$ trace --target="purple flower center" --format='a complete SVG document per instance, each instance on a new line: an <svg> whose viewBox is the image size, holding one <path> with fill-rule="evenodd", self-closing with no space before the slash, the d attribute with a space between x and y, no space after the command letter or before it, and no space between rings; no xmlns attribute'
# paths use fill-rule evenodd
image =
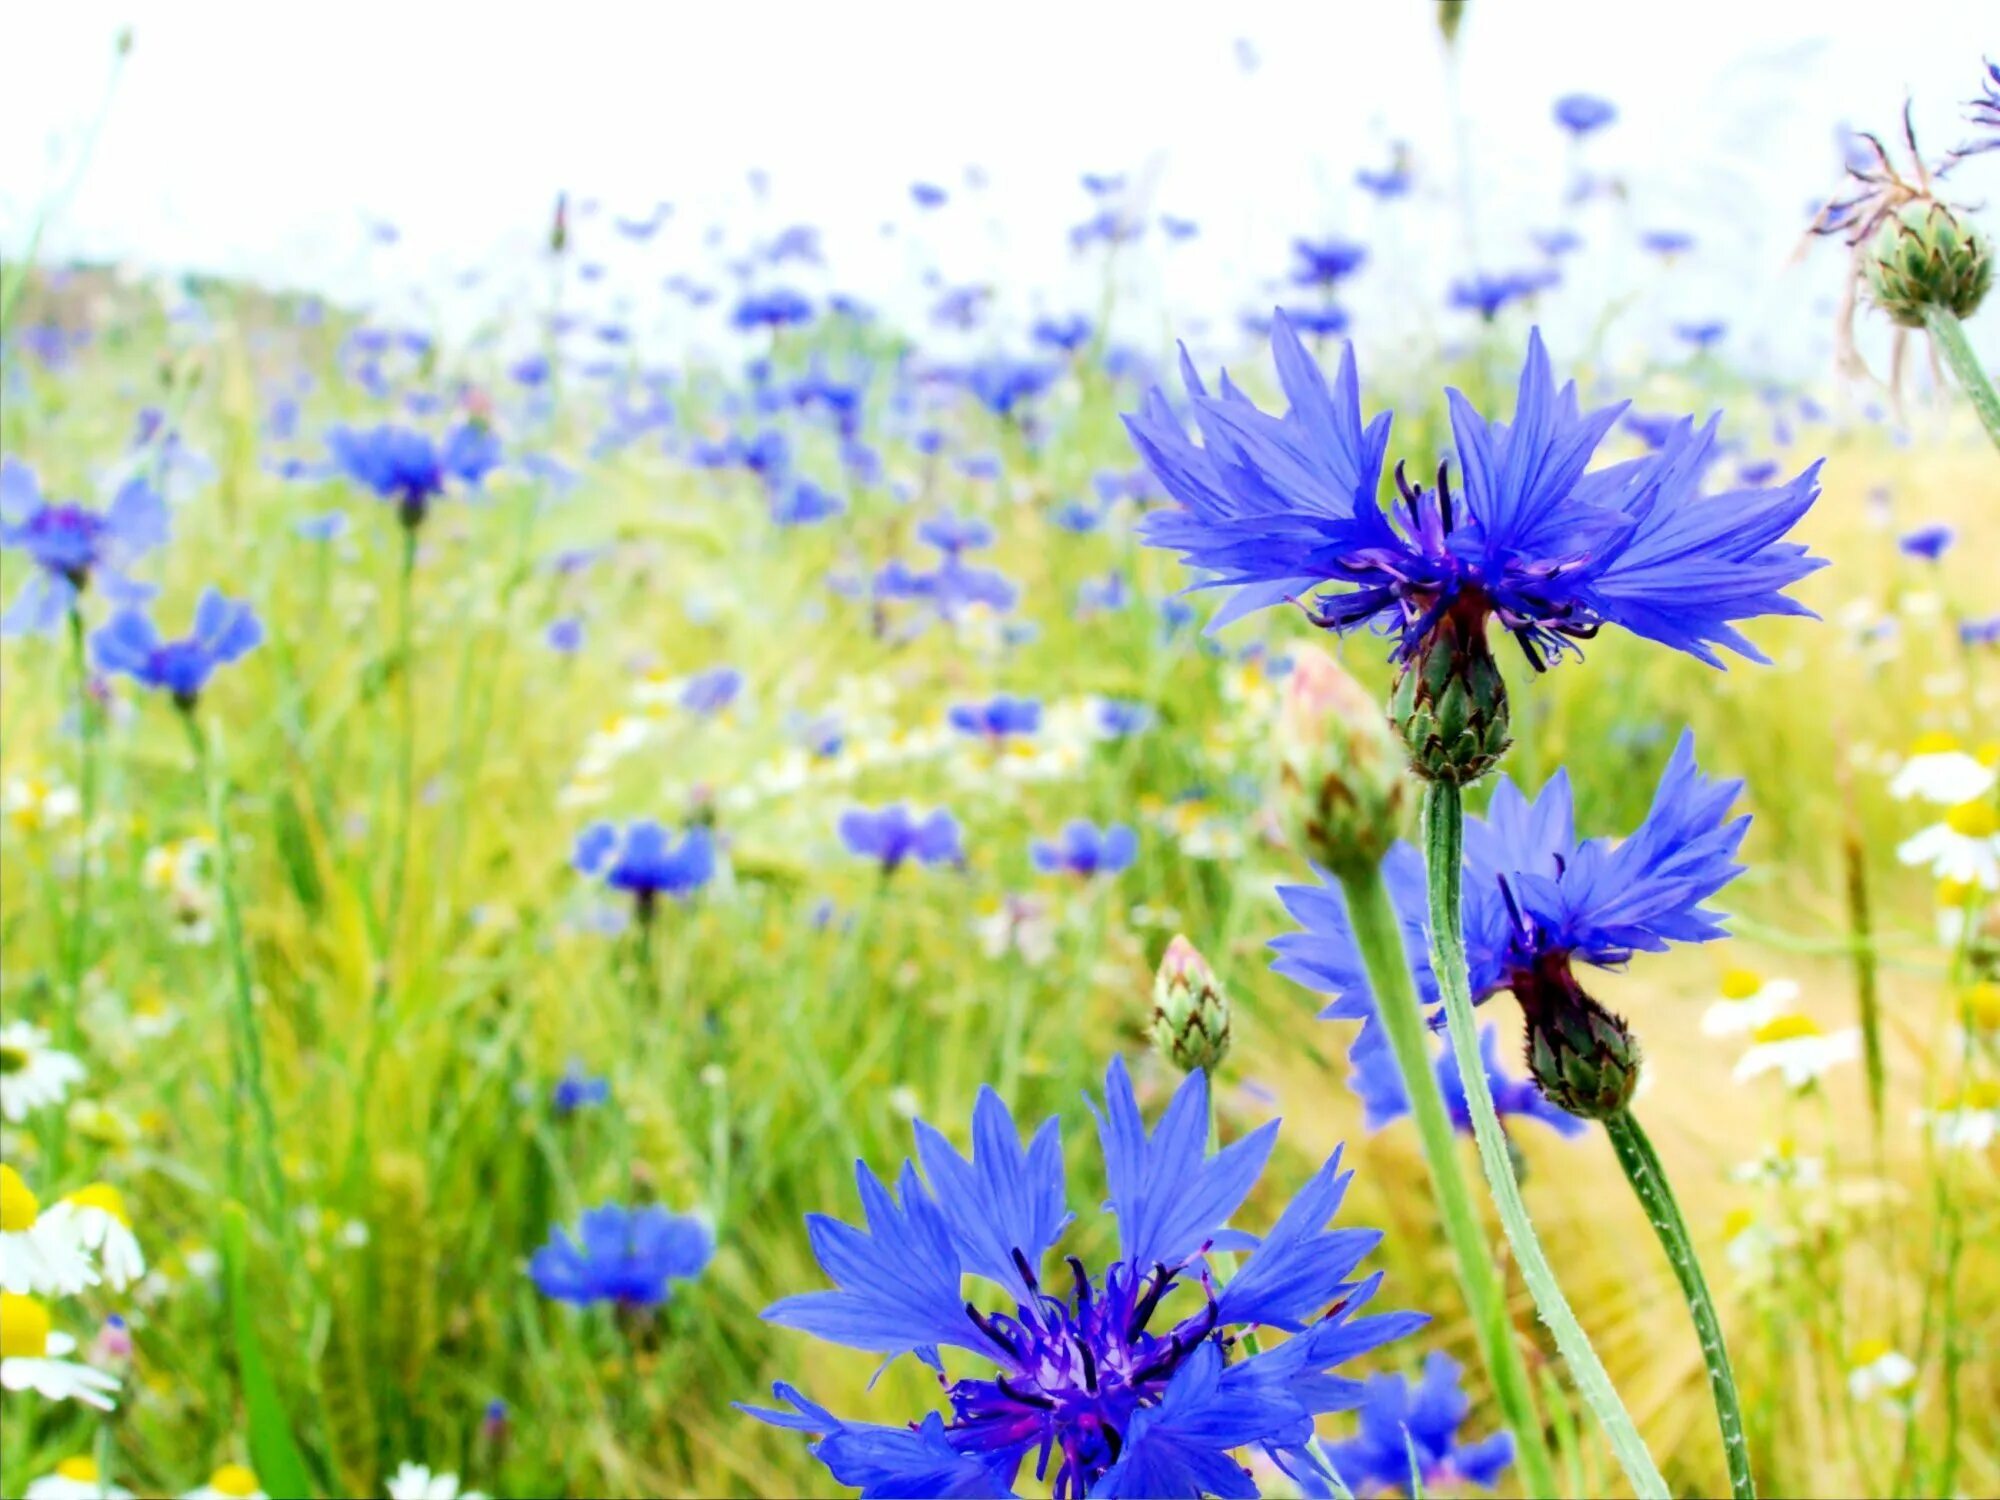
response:
<svg viewBox="0 0 2000 1500"><path fill-rule="evenodd" d="M1150 1321L1185 1269L1157 1264L1143 1274L1124 1261L1110 1266L1101 1290L1076 1256L1067 1258L1075 1288L1067 1299L1043 1291L1018 1250L1015 1262L1034 1297L1013 1314L983 1314L968 1303L966 1313L994 1345L1000 1372L991 1379L961 1379L950 1386L952 1445L962 1452L1039 1448L1036 1476L1044 1481L1054 1460L1053 1494L1059 1500L1083 1496L1118 1460L1133 1413L1158 1401L1172 1375L1202 1342L1216 1334L1218 1304L1204 1264L1199 1271L1205 1306L1160 1335L1147 1331Z"/></svg>
<svg viewBox="0 0 2000 1500"><path fill-rule="evenodd" d="M98 562L101 543L107 529L104 517L74 504L45 506L28 519L21 530L21 543L39 565L81 587L92 567Z"/></svg>

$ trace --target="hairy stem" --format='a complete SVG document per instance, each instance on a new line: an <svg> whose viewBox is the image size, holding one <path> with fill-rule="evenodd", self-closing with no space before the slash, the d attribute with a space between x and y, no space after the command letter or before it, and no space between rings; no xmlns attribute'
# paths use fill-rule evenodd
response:
<svg viewBox="0 0 2000 1500"><path fill-rule="evenodd" d="M1933 304L1925 307L1926 326L1935 346L1967 395L1990 439L2000 449L2000 396L1990 375L1982 369L1958 318L1947 309Z"/></svg>
<svg viewBox="0 0 2000 1500"><path fill-rule="evenodd" d="M1451 1040L1463 1081L1481 1163L1508 1239L1543 1321L1548 1325L1580 1391L1598 1421L1635 1492L1645 1500L1668 1500L1668 1488L1593 1348L1563 1294L1530 1221L1488 1087L1471 1002L1462 931L1463 806L1460 788L1452 782L1428 782L1424 804L1424 834L1433 964L1445 1006Z"/></svg>
<svg viewBox="0 0 2000 1500"><path fill-rule="evenodd" d="M1646 1133L1628 1108L1603 1122L1623 1170L1647 1214L1677 1278L1691 1314L1707 1371L1724 1448L1732 1495L1738 1500L1754 1500L1755 1490L1738 1391L1714 1303L1671 1185Z"/></svg>
<svg viewBox="0 0 2000 1500"><path fill-rule="evenodd" d="M1400 924L1378 869L1340 873L1351 928L1366 968L1378 1018L1388 1036L1408 1097L1441 1219L1457 1265L1458 1278L1503 1417L1515 1438L1525 1493L1538 1496L1556 1495L1558 1488L1544 1427L1538 1415L1523 1354L1507 1307L1504 1283L1488 1244L1457 1151L1454 1131L1437 1082L1420 1007L1403 948Z"/></svg>

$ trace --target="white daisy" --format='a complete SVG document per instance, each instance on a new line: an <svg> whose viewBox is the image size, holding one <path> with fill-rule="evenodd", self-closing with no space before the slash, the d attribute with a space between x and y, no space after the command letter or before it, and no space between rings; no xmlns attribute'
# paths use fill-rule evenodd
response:
<svg viewBox="0 0 2000 1500"><path fill-rule="evenodd" d="M1723 975L1718 999L1705 1010L1701 1022L1702 1034L1713 1037L1736 1035L1755 1030L1792 1008L1800 993L1798 984L1788 979L1768 979L1748 969L1731 969Z"/></svg>
<svg viewBox="0 0 2000 1500"><path fill-rule="evenodd" d="M35 1109L63 1102L71 1087L86 1075L82 1064L73 1055L53 1049L47 1032L27 1021L13 1021L0 1028L0 1116L10 1123L19 1124Z"/></svg>
<svg viewBox="0 0 2000 1500"><path fill-rule="evenodd" d="M1824 1163L1819 1157L1799 1156L1793 1139L1786 1137L1765 1147L1758 1156L1739 1164L1731 1173L1733 1180L1749 1184L1795 1187L1803 1189L1817 1188L1824 1179Z"/></svg>
<svg viewBox="0 0 2000 1500"><path fill-rule="evenodd" d="M56 1212L42 1213L38 1199L12 1167L0 1162L0 1290L17 1295L71 1296L99 1281L73 1220Z"/></svg>
<svg viewBox="0 0 2000 1500"><path fill-rule="evenodd" d="M75 817L81 809L80 797L74 788L36 775L9 777L0 793L0 809L22 832L35 832L47 829Z"/></svg>
<svg viewBox="0 0 2000 1500"><path fill-rule="evenodd" d="M60 1461L53 1471L30 1482L24 1492L24 1500L133 1500L133 1492L103 1480L96 1461L86 1454Z"/></svg>
<svg viewBox="0 0 2000 1500"><path fill-rule="evenodd" d="M1739 1083L1775 1070L1794 1091L1808 1088L1836 1064L1852 1062L1859 1056L1860 1038L1859 1028L1845 1028L1828 1035L1807 1015L1792 1013L1775 1018L1752 1032L1752 1044L1735 1065L1734 1076Z"/></svg>
<svg viewBox="0 0 2000 1500"><path fill-rule="evenodd" d="M1983 1081L1966 1086L1957 1099L1934 1111L1916 1111L1912 1123L1929 1130L1936 1145L1945 1150L1959 1149L1977 1153L1986 1150L2000 1134L2000 1085Z"/></svg>
<svg viewBox="0 0 2000 1500"><path fill-rule="evenodd" d="M1899 846L1896 855L1902 864L1928 867L1935 877L1988 890L2000 890L2000 814L1991 800L1966 801L1950 808L1942 821L1918 832Z"/></svg>
<svg viewBox="0 0 2000 1500"><path fill-rule="evenodd" d="M115 1377L65 1357L76 1349L73 1337L53 1331L46 1307L34 1298L0 1292L0 1388L15 1392L31 1390L51 1401L77 1400L102 1410L112 1410L119 1383Z"/></svg>
<svg viewBox="0 0 2000 1500"><path fill-rule="evenodd" d="M387 1482L388 1500L487 1500L480 1491L460 1491L458 1476L454 1473L433 1474L426 1466L404 1462Z"/></svg>
<svg viewBox="0 0 2000 1500"><path fill-rule="evenodd" d="M1984 798L1995 787L1996 777L1991 751L1968 753L1949 735L1930 735L1919 740L1890 783L1890 795L1900 801L1914 798L1949 806Z"/></svg>
<svg viewBox="0 0 2000 1500"><path fill-rule="evenodd" d="M50 1214L63 1213L74 1223L78 1241L98 1254L106 1282L120 1292L145 1276L146 1263L133 1229L122 1194L108 1182L94 1182L65 1197Z"/></svg>
<svg viewBox="0 0 2000 1500"><path fill-rule="evenodd" d="M1848 1387L1852 1396L1859 1401L1877 1401L1890 1409L1907 1412L1916 1404L1918 1369L1909 1358L1883 1340L1872 1339L1861 1342L1851 1351L1848 1362Z"/></svg>
<svg viewBox="0 0 2000 1500"><path fill-rule="evenodd" d="M253 1471L243 1465L228 1463L215 1470L206 1484L187 1493L181 1500L269 1500Z"/></svg>

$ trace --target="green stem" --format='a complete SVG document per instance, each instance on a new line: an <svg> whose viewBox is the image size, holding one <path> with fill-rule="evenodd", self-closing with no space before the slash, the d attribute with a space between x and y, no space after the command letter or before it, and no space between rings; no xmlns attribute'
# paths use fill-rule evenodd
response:
<svg viewBox="0 0 2000 1500"><path fill-rule="evenodd" d="M2000 448L2000 396L1990 375L1981 368L1967 338L1961 322L1950 310L1930 303L1924 310L1926 325L1935 346L1952 370L1973 406L1990 439Z"/></svg>
<svg viewBox="0 0 2000 1500"><path fill-rule="evenodd" d="M1489 1376L1505 1420L1515 1438L1526 1494L1549 1497L1559 1492L1545 1429L1538 1415L1523 1354L1506 1304L1504 1283L1489 1246L1458 1155L1454 1131L1439 1088L1420 1007L1403 946L1400 923L1378 869L1340 874L1350 925L1367 972L1378 1015L1398 1064L1443 1224L1457 1264L1458 1277Z"/></svg>
<svg viewBox="0 0 2000 1500"><path fill-rule="evenodd" d="M1649 1138L1628 1108L1603 1121L1620 1164L1649 1218L1678 1280L1690 1311L1706 1366L1724 1448L1732 1494L1736 1500L1753 1500L1756 1492L1737 1388L1716 1310L1690 1236L1667 1177Z"/></svg>
<svg viewBox="0 0 2000 1500"><path fill-rule="evenodd" d="M88 959L91 918L90 882L91 840L96 811L96 774L101 722L91 690L83 619L79 605L72 601L68 616L81 744L79 776L80 825L73 914L65 950L66 1004L62 1016L60 1046L74 1053L79 1043L83 977Z"/></svg>
<svg viewBox="0 0 2000 1500"><path fill-rule="evenodd" d="M415 728L414 663L412 654L414 573L417 545L417 527L405 521L402 528L403 544L398 590L398 640L396 657L399 697L399 742L395 789L398 802L397 833L392 855L391 878L383 930L384 964L393 964L399 948L398 936L406 883L414 813L414 748Z"/></svg>
<svg viewBox="0 0 2000 1500"><path fill-rule="evenodd" d="M242 1130L240 1094L247 1094L256 1113L260 1163L265 1178L272 1220L289 1240L291 1229L282 1170L277 1150L277 1128L265 1080L260 1024L256 1012L252 972L238 894L233 850L226 817L223 781L209 741L191 703L181 707L180 716L197 763L216 849L217 875L230 960L237 1033L235 1078L229 1105L231 1196L241 1202Z"/></svg>
<svg viewBox="0 0 2000 1500"><path fill-rule="evenodd" d="M1563 1294L1530 1221L1495 1110L1480 1051L1470 994L1462 931L1463 809L1459 785L1435 780L1427 785L1424 804L1424 833L1433 963L1466 1096L1482 1167L1512 1249L1542 1319L1548 1325L1580 1391L1596 1417L1635 1492L1645 1500L1668 1500L1668 1489L1603 1366Z"/></svg>

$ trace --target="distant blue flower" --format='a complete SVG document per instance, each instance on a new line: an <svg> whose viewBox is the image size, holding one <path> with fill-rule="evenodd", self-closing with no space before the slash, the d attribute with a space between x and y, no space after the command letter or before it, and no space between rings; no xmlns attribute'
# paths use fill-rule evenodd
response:
<svg viewBox="0 0 2000 1500"><path fill-rule="evenodd" d="M1158 389L1126 422L1136 447L1179 506L1147 515L1142 535L1209 575L1193 587L1233 590L1215 625L1335 582L1347 588L1313 597L1313 622L1344 633L1366 625L1396 637L1399 658L1414 653L1450 613L1463 624L1498 620L1538 668L1606 625L1616 625L1719 666L1717 646L1765 660L1732 622L1767 614L1809 614L1782 590L1823 564L1784 537L1818 495L1817 464L1784 486L1703 497L1701 479L1716 450L1719 416L1699 431L1684 420L1657 454L1585 473L1586 466L1624 406L1581 413L1573 384L1558 390L1539 334L1532 334L1513 419L1504 425L1484 418L1456 390L1448 393L1464 492L1454 497L1441 467L1436 490L1397 480L1407 514L1385 512L1376 499L1392 419L1384 412L1362 427L1358 375L1350 346L1332 388L1281 315L1272 341L1281 381L1293 409L1282 419L1262 412L1231 384L1212 398L1184 359L1188 399L1205 444L1197 447Z"/></svg>
<svg viewBox="0 0 2000 1500"><path fill-rule="evenodd" d="M1954 157L1966 157L2000 150L2000 63L1986 61L1980 96L1967 104L1967 117L1981 133L1954 151Z"/></svg>
<svg viewBox="0 0 2000 1500"><path fill-rule="evenodd" d="M1695 323L1677 323L1674 327L1675 336L1699 350L1708 350L1720 342L1727 333L1727 324L1718 320Z"/></svg>
<svg viewBox="0 0 2000 1500"><path fill-rule="evenodd" d="M50 630L68 614L82 592L94 579L115 604L135 605L150 597L151 589L127 579L124 571L145 553L164 544L168 537L169 513L164 499L140 476L127 480L104 511L45 501L32 468L11 456L0 458L0 547L19 548L36 567L0 621L0 636Z"/></svg>
<svg viewBox="0 0 2000 1500"><path fill-rule="evenodd" d="M961 517L948 511L926 518L919 526L916 534L920 540L949 556L991 547L996 535L991 525L979 517Z"/></svg>
<svg viewBox="0 0 2000 1500"><path fill-rule="evenodd" d="M1646 249L1665 258L1685 253L1694 247L1695 241L1692 235L1683 231L1665 230L1646 231L1640 235L1640 243Z"/></svg>
<svg viewBox="0 0 2000 1500"><path fill-rule="evenodd" d="M1308 287L1330 288L1355 272L1366 262L1368 251L1365 245L1335 237L1318 240L1300 237L1293 241L1294 265L1292 279L1295 284Z"/></svg>
<svg viewBox="0 0 2000 1500"><path fill-rule="evenodd" d="M632 1210L613 1204L584 1212L575 1240L562 1228L553 1229L549 1242L534 1252L527 1269L541 1293L551 1299L577 1304L607 1302L628 1308L655 1307L670 1300L669 1282L695 1277L706 1267L715 1250L712 1233L698 1217L673 1214L656 1205Z"/></svg>
<svg viewBox="0 0 2000 1500"><path fill-rule="evenodd" d="M1025 404L1044 393L1061 373L1060 367L1045 361L1026 361L1003 355L995 355L975 363L962 372L963 385L980 403L997 416L1011 417Z"/></svg>
<svg viewBox="0 0 2000 1500"><path fill-rule="evenodd" d="M1045 317L1036 321L1030 335L1036 343L1063 353L1073 353L1089 342L1093 331L1090 321L1079 313L1061 318Z"/></svg>
<svg viewBox="0 0 2000 1500"><path fill-rule="evenodd" d="M706 716L721 712L735 702L743 685L742 672L724 665L691 676L682 687L679 699L680 705L691 712Z"/></svg>
<svg viewBox="0 0 2000 1500"><path fill-rule="evenodd" d="M1351 320L1346 310L1334 305L1298 309L1290 314L1290 320L1296 332L1318 339L1337 336L1347 331Z"/></svg>
<svg viewBox="0 0 2000 1500"><path fill-rule="evenodd" d="M1097 725L1099 732L1107 738L1116 739L1142 732L1151 726L1156 717L1155 710L1148 703L1100 698L1096 703Z"/></svg>
<svg viewBox="0 0 2000 1500"><path fill-rule="evenodd" d="M1737 477L1745 486L1762 487L1779 474L1781 466L1775 458L1741 462L1737 469Z"/></svg>
<svg viewBox="0 0 2000 1500"><path fill-rule="evenodd" d="M1905 555L1925 561L1936 562L1949 550L1956 540L1956 530L1951 525L1935 523L1905 533L1898 540L1898 548Z"/></svg>
<svg viewBox="0 0 2000 1500"><path fill-rule="evenodd" d="M197 602L191 634L180 639L162 640L148 616L133 610L122 611L91 636L92 658L101 671L126 676L146 687L168 693L179 707L191 709L217 667L237 661L263 641L262 627L248 603L227 599L212 588L205 591Z"/></svg>
<svg viewBox="0 0 2000 1500"><path fill-rule="evenodd" d="M1199 231L1199 225L1196 221L1167 214L1162 214L1159 221L1162 229L1170 241L1184 241L1195 237Z"/></svg>
<svg viewBox="0 0 2000 1500"><path fill-rule="evenodd" d="M1490 323L1509 303L1525 300L1555 286L1559 279L1552 269L1498 273L1477 272L1454 281L1449 290L1449 301L1455 308L1476 312Z"/></svg>
<svg viewBox="0 0 2000 1500"><path fill-rule="evenodd" d="M1108 174L1086 173L1081 176L1080 181L1086 192L1095 197L1102 198L1114 195L1123 190L1126 180L1123 174Z"/></svg>
<svg viewBox="0 0 2000 1500"><path fill-rule="evenodd" d="M294 523L294 531L301 539L317 542L332 541L345 531L347 520L345 512L333 511L316 516L303 518Z"/></svg>
<svg viewBox="0 0 2000 1500"><path fill-rule="evenodd" d="M1464 928L1471 990L1475 1004L1510 989L1531 1013L1548 984L1572 984L1571 963L1620 968L1637 952L1665 952L1672 944L1709 942L1727 936L1722 914L1703 904L1742 872L1734 860L1750 819L1728 816L1743 783L1710 779L1695 764L1692 735L1684 732L1663 773L1651 807L1640 827L1623 841L1576 838L1568 774L1559 770L1532 803L1503 774L1484 818L1467 817L1464 842ZM1333 998L1321 1018L1373 1020L1373 999L1338 884L1328 877L1319 885L1281 888L1280 897L1302 930L1274 940L1274 970ZM1399 843L1382 867L1420 996L1433 1005L1439 996L1429 960L1423 859L1411 845Z"/></svg>
<svg viewBox="0 0 2000 1500"><path fill-rule="evenodd" d="M1961 622L1959 629L1960 641L1968 647L1978 645L1992 646L2000 645L2000 613L1983 619L1969 619Z"/></svg>
<svg viewBox="0 0 2000 1500"><path fill-rule="evenodd" d="M887 876L911 860L923 865L962 864L964 857L959 826L947 810L940 808L919 819L905 804L897 803L877 809L855 808L841 815L837 830L844 846L852 853L876 861Z"/></svg>
<svg viewBox="0 0 2000 1500"><path fill-rule="evenodd" d="M1657 451L1666 447L1673 440L1681 420L1667 413L1645 413L1627 409L1620 426L1636 435L1650 449Z"/></svg>
<svg viewBox="0 0 2000 1500"><path fill-rule="evenodd" d="M1559 125L1579 138L1610 125L1618 118L1617 109L1611 102L1596 96L1582 93L1571 93L1558 98L1553 108L1554 118Z"/></svg>
<svg viewBox="0 0 2000 1500"><path fill-rule="evenodd" d="M1122 824L1100 829L1090 821L1078 819L1066 824L1058 841L1033 840L1031 854L1036 868L1045 874L1068 873L1083 879L1115 875L1130 867L1137 857L1137 837L1130 827Z"/></svg>
<svg viewBox="0 0 2000 1500"><path fill-rule="evenodd" d="M1441 1351L1428 1354L1420 1382L1395 1373L1369 1377L1359 1411L1359 1431L1354 1438L1328 1445L1327 1456L1350 1489L1363 1496L1390 1490L1409 1493L1413 1467L1424 1494L1452 1494L1468 1483L1490 1490L1513 1459L1513 1437L1504 1431L1477 1443L1460 1444L1457 1435L1470 1410L1470 1399L1459 1389L1460 1367Z"/></svg>
<svg viewBox="0 0 2000 1500"><path fill-rule="evenodd" d="M405 526L419 525L433 504L453 481L475 487L500 463L499 443L491 429L480 423L463 423L447 432L440 441L426 433L385 423L370 429L333 428L327 435L328 449L337 469L381 499L394 503Z"/></svg>
<svg viewBox="0 0 2000 1500"><path fill-rule="evenodd" d="M988 701L955 705L948 711L948 723L961 733L998 741L1011 737L1037 734L1041 725L1042 711L1040 701L1002 694Z"/></svg>
<svg viewBox="0 0 2000 1500"><path fill-rule="evenodd" d="M549 648L561 654L572 654L580 649L584 640L584 624L580 618L572 616L553 621L545 630L544 641Z"/></svg>
<svg viewBox="0 0 2000 1500"><path fill-rule="evenodd" d="M760 328L776 329L809 322L813 315L812 304L801 294L791 289L779 288L760 294L749 295L740 300L731 315L732 325L739 330L750 331Z"/></svg>
<svg viewBox="0 0 2000 1500"><path fill-rule="evenodd" d="M568 1117L583 1108L602 1104L609 1098L609 1082L605 1077L585 1074L577 1063L572 1062L555 1085L552 1094L552 1104L557 1116Z"/></svg>
<svg viewBox="0 0 2000 1500"><path fill-rule="evenodd" d="M917 182L910 185L910 196L917 207L925 210L938 208L948 201L948 192L942 187L926 182Z"/></svg>
<svg viewBox="0 0 2000 1500"><path fill-rule="evenodd" d="M1378 199L1386 201L1408 196L1412 185L1408 149L1403 143L1399 142L1393 147L1390 165L1385 170L1359 169L1355 175L1355 183Z"/></svg>
<svg viewBox="0 0 2000 1500"><path fill-rule="evenodd" d="M714 878L715 848L712 834L704 827L689 828L676 845L669 831L651 820L637 820L620 829L608 823L591 824L578 838L571 862L580 874L601 879L609 889L630 894L642 919L651 914L661 894L685 900Z"/></svg>
<svg viewBox="0 0 2000 1500"><path fill-rule="evenodd" d="M1079 535L1094 533L1102 527L1107 514L1107 510L1086 504L1080 501L1071 500L1065 502L1050 512L1050 521L1060 529Z"/></svg>
<svg viewBox="0 0 2000 1500"><path fill-rule="evenodd" d="M802 478L773 493L770 503L771 517L777 525L790 527L816 524L842 514L846 503L839 497Z"/></svg>
<svg viewBox="0 0 2000 1500"><path fill-rule="evenodd" d="M793 225L780 232L763 248L762 255L767 264L778 265L793 261L811 265L824 264L818 228L808 225Z"/></svg>
<svg viewBox="0 0 2000 1500"><path fill-rule="evenodd" d="M1582 247L1582 237L1573 231L1565 228L1552 231L1538 232L1531 236L1537 248L1546 256L1552 259L1558 259Z"/></svg>
<svg viewBox="0 0 2000 1500"><path fill-rule="evenodd" d="M1099 1276L1071 1256L1068 1295L1044 1286L1043 1263L1070 1224L1058 1123L1051 1118L1024 1148L1007 1106L983 1089L973 1111L970 1158L923 1121L915 1125L922 1172L906 1161L892 1191L862 1164L856 1166L867 1231L816 1214L807 1221L814 1251L837 1288L787 1297L766 1311L769 1321L890 1358L912 1352L941 1375L950 1409L909 1427L846 1422L781 1382L773 1389L790 1410L746 1409L764 1421L818 1436L813 1451L836 1481L871 1495L1005 1496L1032 1455L1037 1481L1061 1496L1256 1496L1257 1486L1231 1453L1258 1448L1294 1478L1324 1473L1309 1447L1317 1414L1358 1406L1366 1388L1334 1369L1423 1325L1420 1313L1356 1316L1382 1278L1353 1274L1381 1235L1368 1229L1326 1229L1348 1183L1336 1153L1291 1202L1261 1241L1229 1225L1259 1176L1275 1139L1275 1122L1211 1155L1207 1150L1208 1084L1200 1072L1185 1078L1150 1136L1122 1061L1111 1064L1098 1124L1121 1253ZM961 1288L967 1274L995 1284L1014 1311L984 1312ZM1278 1328L1291 1336L1260 1354L1229 1356L1251 1325ZM1218 1291L1208 1256L1250 1249L1230 1284ZM974 1367L953 1379L943 1350L969 1355Z"/></svg>

